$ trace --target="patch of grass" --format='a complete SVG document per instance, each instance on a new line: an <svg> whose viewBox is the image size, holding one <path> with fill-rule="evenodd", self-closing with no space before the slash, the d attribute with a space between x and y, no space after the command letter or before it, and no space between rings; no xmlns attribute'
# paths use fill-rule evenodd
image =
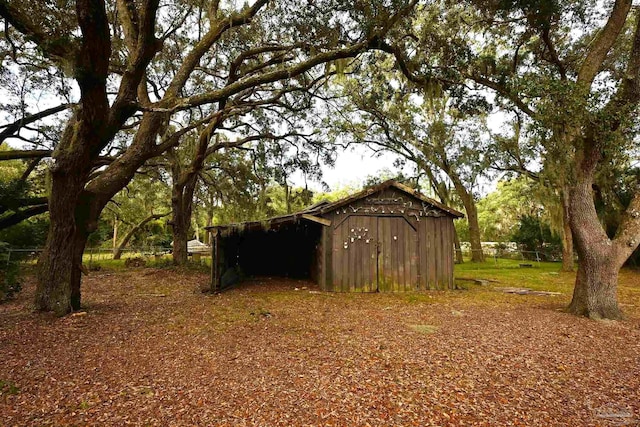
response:
<svg viewBox="0 0 640 427"><path fill-rule="evenodd" d="M93 258L86 255L83 256L83 262L91 271L92 269L90 266L98 265L101 270L110 270L117 271L125 269L125 259L116 260L108 258L99 258L95 256Z"/></svg>
<svg viewBox="0 0 640 427"><path fill-rule="evenodd" d="M0 395L17 395L19 392L19 388L13 383L9 381L0 380Z"/></svg>
<svg viewBox="0 0 640 427"><path fill-rule="evenodd" d="M483 263L468 263L454 265L455 276L459 278L476 279L482 279L492 281L489 286L493 287L497 286L524 287L536 290L543 290L555 292L570 293L573 288L575 277L575 273L560 272L561 264L550 262L532 262L533 268L522 268L518 265L523 261L518 260L494 259L489 259ZM470 289L476 285L469 286L469 281L463 287Z"/></svg>
<svg viewBox="0 0 640 427"><path fill-rule="evenodd" d="M427 334L431 334L435 333L438 329L438 327L433 325L423 324L421 325L410 325L411 329L412 329L420 333Z"/></svg>
<svg viewBox="0 0 640 427"><path fill-rule="evenodd" d="M174 268L173 260L171 258L165 257L160 257L156 259L151 259L147 262L147 266L151 268L165 269L169 269Z"/></svg>

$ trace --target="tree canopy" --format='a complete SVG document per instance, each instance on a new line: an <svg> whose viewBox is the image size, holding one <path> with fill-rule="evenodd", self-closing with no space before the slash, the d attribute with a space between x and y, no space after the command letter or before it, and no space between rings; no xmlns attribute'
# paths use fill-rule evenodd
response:
<svg viewBox="0 0 640 427"><path fill-rule="evenodd" d="M482 257L477 182L517 174L533 179L548 222L562 237L565 258L573 259L573 244L580 260L571 312L587 316L617 318L621 315L616 298L617 272L640 243L640 192L637 172L640 87L640 15L632 1L472 0L462 2L407 0L324 0L302 3L291 0L220 1L96 0L56 1L0 0L0 91L7 100L0 112L0 142L9 141L0 151L3 170L0 228L48 210L50 225L47 242L39 262L37 308L64 314L79 307L82 253L103 212L113 205L138 173L152 171L170 192L175 259L183 260L194 211L206 212L207 223L226 216L249 217L274 210L290 212L313 199L307 188L293 190L292 174L318 179L320 162L330 163L337 146L357 143L398 154L429 179L432 190L446 203L459 201L467 211L472 249ZM126 220L132 230L169 212L156 207L138 218ZM231 200L242 200L242 207L219 209ZM498 130L486 124L497 119L506 124Z"/></svg>

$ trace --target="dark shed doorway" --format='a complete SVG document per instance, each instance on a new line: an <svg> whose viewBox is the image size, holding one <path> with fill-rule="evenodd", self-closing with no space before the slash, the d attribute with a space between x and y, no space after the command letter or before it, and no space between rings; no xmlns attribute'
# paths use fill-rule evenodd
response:
<svg viewBox="0 0 640 427"><path fill-rule="evenodd" d="M321 233L321 225L305 221L284 224L276 228L248 230L241 233L232 233L224 239L223 250L227 259L227 268L237 267L244 276L275 276L315 280L317 271L316 264L316 252Z"/></svg>

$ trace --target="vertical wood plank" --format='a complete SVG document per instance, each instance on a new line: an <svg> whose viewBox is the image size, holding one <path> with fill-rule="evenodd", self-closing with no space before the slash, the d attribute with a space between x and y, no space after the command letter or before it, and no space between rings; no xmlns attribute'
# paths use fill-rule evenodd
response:
<svg viewBox="0 0 640 427"><path fill-rule="evenodd" d="M395 241L396 247L398 271L398 280L395 291L400 292L404 291L404 287L406 282L406 263L404 247L405 246L406 238L408 238L408 234L406 229L407 225L403 219L399 218L394 218L394 221L396 224L398 236L398 240Z"/></svg>
<svg viewBox="0 0 640 427"><path fill-rule="evenodd" d="M383 225L378 217L375 217L376 225L376 252L377 250L376 259L377 259L376 266L376 283L377 291L382 292L384 287L383 283L384 265L382 241L383 231Z"/></svg>
<svg viewBox="0 0 640 427"><path fill-rule="evenodd" d="M448 218L441 218L441 226L443 230L443 249L444 271L444 285L447 289L451 289L451 283L450 279L451 275L450 266L450 258L449 235Z"/></svg>
<svg viewBox="0 0 640 427"><path fill-rule="evenodd" d="M325 259L324 257L326 275L325 280L325 285L327 290L333 291L333 228L329 227L325 227L324 232L326 239L324 243L324 251Z"/></svg>
<svg viewBox="0 0 640 427"><path fill-rule="evenodd" d="M341 234L342 226L340 225L333 230L332 237L332 285L333 283L332 289L335 293L341 291L341 279L342 275L341 256L340 250L342 243ZM336 218L337 221L340 218Z"/></svg>
<svg viewBox="0 0 640 427"><path fill-rule="evenodd" d="M369 217L369 228L370 238L369 249L371 257L370 270L370 292L376 292L378 288L378 227L377 218L373 217Z"/></svg>
<svg viewBox="0 0 640 427"><path fill-rule="evenodd" d="M378 290L381 292L386 292L386 248L385 249L386 241L386 225L383 218L379 217L377 218L378 232L378 251L379 249L378 258Z"/></svg>
<svg viewBox="0 0 640 427"><path fill-rule="evenodd" d="M420 273L420 253L419 248L421 244L421 236L418 228L416 228L415 241L415 256L413 265L414 271L414 289L416 290L420 289L420 282L421 278Z"/></svg>
<svg viewBox="0 0 640 427"><path fill-rule="evenodd" d="M338 226L334 235L334 245L335 249L334 258L334 270L335 274L334 281L334 292L342 292L342 278L343 272L342 263L343 259L342 254L343 238L342 233L343 229L343 225Z"/></svg>
<svg viewBox="0 0 640 427"><path fill-rule="evenodd" d="M211 291L215 293L220 291L220 270L219 266L220 262L219 257L219 229L214 229L210 231L211 251L212 258L211 265Z"/></svg>
<svg viewBox="0 0 640 427"><path fill-rule="evenodd" d="M435 230L433 220L432 218L427 218L428 237L429 243L428 261L429 265L429 289L436 289L436 278L435 255L435 235L434 237Z"/></svg>
<svg viewBox="0 0 640 427"><path fill-rule="evenodd" d="M448 280L449 284L449 289L455 289L454 274L454 254L453 250L454 246L453 241L453 222L450 217L446 217L447 240L445 250L446 248L448 270L447 275Z"/></svg>
<svg viewBox="0 0 640 427"><path fill-rule="evenodd" d="M328 253L330 257L332 248L328 248L329 239L328 237L332 232L332 227L323 227L321 234L321 256L320 277L321 275L320 289L324 291L328 291L332 288L332 284L330 281L330 264L328 258Z"/></svg>
<svg viewBox="0 0 640 427"><path fill-rule="evenodd" d="M361 242L358 238L359 233L359 229L361 226L361 218L354 215L354 233L351 234L354 236L354 241L353 245L354 253L353 257L354 261L352 274L353 278L353 291L358 292L362 292L362 274L361 270L362 260L362 247Z"/></svg>
<svg viewBox="0 0 640 427"><path fill-rule="evenodd" d="M394 218L389 218L389 226L390 230L389 237L390 262L391 278L391 282L390 291L394 293L397 289L398 281L399 266L397 258L398 242L398 238L397 223Z"/></svg>
<svg viewBox="0 0 640 427"><path fill-rule="evenodd" d="M401 292L404 287L406 271L405 267L404 250L404 242L407 235L405 228L406 224L404 222L401 218L394 218L394 222L396 223L397 233L398 239L394 241L396 248L396 260L398 267L398 278L395 290Z"/></svg>
<svg viewBox="0 0 640 427"><path fill-rule="evenodd" d="M403 225L405 232L404 244L402 245L403 251L403 261L405 269L405 281L401 290L404 291L408 291L412 290L413 285L412 276L412 259L415 255L413 248L412 241L415 237L415 233L408 223L403 219Z"/></svg>
<svg viewBox="0 0 640 427"><path fill-rule="evenodd" d="M349 240L349 292L355 292L356 290L357 262L358 263L357 251L358 247L357 236L357 217L353 216L349 218L349 234L348 232Z"/></svg>
<svg viewBox="0 0 640 427"><path fill-rule="evenodd" d="M442 279L443 277L443 260L442 251L443 247L442 240L442 231L441 224L439 218L435 218L436 241L436 278L437 276L438 289L445 289L445 287Z"/></svg>
<svg viewBox="0 0 640 427"><path fill-rule="evenodd" d="M343 223L342 232L342 241L343 245L341 249L342 269L342 275L341 292L349 292L349 251L351 245L348 238L349 232L349 218ZM347 242L347 249L344 249L344 243Z"/></svg>
<svg viewBox="0 0 640 427"><path fill-rule="evenodd" d="M443 276L443 281L445 288L450 289L450 279L451 277L449 260L450 262L450 248L448 244L449 240L449 236L448 217L441 217L441 225L443 232L443 261L444 265Z"/></svg>
<svg viewBox="0 0 640 427"><path fill-rule="evenodd" d="M418 233L418 261L417 266L418 274L419 290L428 290L428 275L426 255L427 236L426 229L426 221L422 220L423 221L416 221L417 225Z"/></svg>
<svg viewBox="0 0 640 427"><path fill-rule="evenodd" d="M384 230L384 246L383 244L384 250L385 278L385 291L389 292L393 290L394 276L393 266L391 261L392 259L392 232L391 225L388 218L383 218Z"/></svg>

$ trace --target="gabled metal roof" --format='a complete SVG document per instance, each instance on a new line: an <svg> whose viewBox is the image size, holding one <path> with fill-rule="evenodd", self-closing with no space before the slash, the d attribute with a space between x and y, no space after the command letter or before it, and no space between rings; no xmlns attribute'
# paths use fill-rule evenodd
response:
<svg viewBox="0 0 640 427"><path fill-rule="evenodd" d="M300 211L295 213L274 217L260 221L249 221L241 223L235 223L224 225L205 227L207 229L245 229L260 228L264 229L283 224L296 222L303 218L304 215L320 215L325 214L353 202L367 197L376 193L392 187L397 189L439 209L451 216L457 218L463 218L464 214L420 193L409 187L394 180L389 180L380 184L365 189L357 193L334 202L330 202L323 200Z"/></svg>
<svg viewBox="0 0 640 427"><path fill-rule="evenodd" d="M441 203L431 198L425 196L411 188L394 180L388 180L376 186L367 188L359 192L347 197L320 207L317 213L326 213L343 206L389 188L393 187L435 207L457 218L464 217L464 214Z"/></svg>

